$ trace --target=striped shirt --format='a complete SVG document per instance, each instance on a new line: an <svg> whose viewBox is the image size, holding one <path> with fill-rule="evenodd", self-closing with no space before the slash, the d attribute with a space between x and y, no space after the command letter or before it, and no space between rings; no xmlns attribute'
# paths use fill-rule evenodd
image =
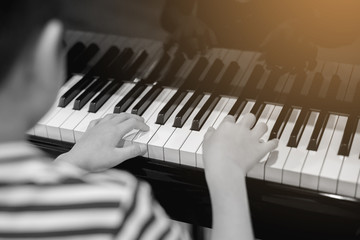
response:
<svg viewBox="0 0 360 240"><path fill-rule="evenodd" d="M111 170L101 173L88 173L70 164L62 162L54 162L41 152L26 143L8 143L0 145L0 239L76 239L98 240L119 239L123 240L142 239L189 239L188 233L177 224L169 219L164 211L154 199L148 184L139 181L125 171Z"/></svg>

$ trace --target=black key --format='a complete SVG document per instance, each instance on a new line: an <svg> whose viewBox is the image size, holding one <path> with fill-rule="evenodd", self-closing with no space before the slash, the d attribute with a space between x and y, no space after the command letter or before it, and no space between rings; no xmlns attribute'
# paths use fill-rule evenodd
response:
<svg viewBox="0 0 360 240"><path fill-rule="evenodd" d="M125 66L129 61L133 54L133 52L131 48L125 48L111 64L108 70L107 76L111 78L113 78L122 79L124 74L123 73Z"/></svg>
<svg viewBox="0 0 360 240"><path fill-rule="evenodd" d="M204 71L206 67L209 63L207 59L203 57L201 57L196 63L192 70L191 71L186 78L184 82L180 88L187 89L185 90L194 89L198 86L200 76L201 76Z"/></svg>
<svg viewBox="0 0 360 240"><path fill-rule="evenodd" d="M175 56L166 72L162 78L159 82L161 82L164 84L168 84L172 82L175 77L176 74L180 69L185 62L185 58L183 54L181 53L179 53L175 55Z"/></svg>
<svg viewBox="0 0 360 240"><path fill-rule="evenodd" d="M265 103L260 100L258 101L256 101L256 102L252 108L250 112L255 115L256 119L255 123L253 124L256 125L256 123L260 117L266 105Z"/></svg>
<svg viewBox="0 0 360 240"><path fill-rule="evenodd" d="M338 155L349 156L350 151L355 134L359 118L355 115L351 115L348 119L344 132L341 143L339 148Z"/></svg>
<svg viewBox="0 0 360 240"><path fill-rule="evenodd" d="M96 54L100 49L99 48L96 44L90 44L85 50L84 52L77 57L74 61L72 65L73 67L71 68L72 72L68 72L68 74L67 78L70 78L72 73L80 73L84 70L88 63Z"/></svg>
<svg viewBox="0 0 360 240"><path fill-rule="evenodd" d="M224 73L219 82L219 83L215 84L211 92L213 92L202 108L200 110L193 120L191 130L195 130L199 131L213 110L216 106L220 99L219 93L223 91L224 89L229 87L229 85L233 78L236 74L240 67L239 66L236 62L231 62ZM220 88L223 87L225 88Z"/></svg>
<svg viewBox="0 0 360 240"><path fill-rule="evenodd" d="M237 73L240 69L240 67L237 62L233 61L228 65L228 66L226 70L220 80L217 87L220 87L221 88L225 86L226 87L231 87L230 84ZM216 91L221 92L222 92L222 89L219 89L217 88Z"/></svg>
<svg viewBox="0 0 360 240"><path fill-rule="evenodd" d="M256 90L256 86L257 86L261 78L264 73L264 68L259 64L255 66L244 88L244 91L243 91L247 96L251 96L252 93Z"/></svg>
<svg viewBox="0 0 360 240"><path fill-rule="evenodd" d="M349 156L349 155L356 129L359 118L357 117L359 112L358 104L360 101L360 82L358 82L356 87L354 100L353 98L350 108L351 109L350 113L344 132L340 146L338 154L341 155L345 156Z"/></svg>
<svg viewBox="0 0 360 240"><path fill-rule="evenodd" d="M114 113L118 113L125 112L131 105L141 94L146 88L146 85L142 84L138 84L132 88L122 99L119 103L117 103L114 109Z"/></svg>
<svg viewBox="0 0 360 240"><path fill-rule="evenodd" d="M228 115L232 115L235 119L236 120L238 119L240 115L247 103L247 101L243 98L239 97L241 98L238 98L237 100L230 111L229 111Z"/></svg>
<svg viewBox="0 0 360 240"><path fill-rule="evenodd" d="M306 76L305 72L302 71L296 75L295 80L289 94L291 98L296 98L300 96L301 94L301 89L302 89L305 82Z"/></svg>
<svg viewBox="0 0 360 240"><path fill-rule="evenodd" d="M183 54L178 54L171 63L170 67L169 68L162 79L155 85L150 90L134 107L132 110L132 114L136 114L141 116L147 109L155 99L156 99L163 89L162 87L165 82L170 82L178 71L184 62L185 60Z"/></svg>
<svg viewBox="0 0 360 240"><path fill-rule="evenodd" d="M200 131L201 129L201 128L206 121L209 116L219 101L221 97L218 95L214 95L216 94L212 95L211 95L204 105L195 117L192 122L191 130Z"/></svg>
<svg viewBox="0 0 360 240"><path fill-rule="evenodd" d="M67 54L66 59L68 63L72 62L84 51L86 47L85 46L82 42L77 42L68 50Z"/></svg>
<svg viewBox="0 0 360 240"><path fill-rule="evenodd" d="M60 97L59 103L58 107L66 107L81 91L83 89L94 80L94 76L98 76L105 72L105 68L110 64L117 55L119 52L118 48L114 47L111 47L102 57L88 73L72 87L65 93Z"/></svg>
<svg viewBox="0 0 360 240"><path fill-rule="evenodd" d="M123 85L123 81L118 80L120 79L115 79L114 81L101 91L97 97L90 103L89 112L97 112L110 97ZM122 70L123 73L118 73L120 74L119 78L122 79L127 80L131 78L135 73L138 68L139 67L140 67L147 57L148 55L145 51L141 51L136 57L135 55L135 59L132 64L127 65L126 69ZM111 72L110 75L114 75ZM112 65L116 63L114 61L114 63Z"/></svg>
<svg viewBox="0 0 360 240"><path fill-rule="evenodd" d="M100 79L95 80L81 95L75 100L73 109L76 110L81 110L84 105L98 92L106 85L108 81L104 79L98 78Z"/></svg>
<svg viewBox="0 0 360 240"><path fill-rule="evenodd" d="M136 72L145 61L148 56L148 53L144 50L143 50L137 54L134 59L133 63L126 67L126 68L124 71L124 78L125 80L129 80L134 77L134 76Z"/></svg>
<svg viewBox="0 0 360 240"><path fill-rule="evenodd" d="M77 57L79 57L81 53L85 50L85 46L82 42L78 42L72 46L67 53L66 59L67 65L67 72L68 72L67 76L72 75L70 74L74 71L73 69L73 65Z"/></svg>
<svg viewBox="0 0 360 240"><path fill-rule="evenodd" d="M264 72L264 70L262 66L258 64L254 68L242 92L243 92L243 96L239 97L229 112L229 115L232 115L237 120L246 104L246 97L248 97L252 96L260 79Z"/></svg>
<svg viewBox="0 0 360 240"><path fill-rule="evenodd" d="M331 80L327 93L326 92L326 97L328 101L334 101L335 97L336 99L337 93L338 92L341 82L341 80L339 76L338 75L334 75Z"/></svg>
<svg viewBox="0 0 360 240"><path fill-rule="evenodd" d="M311 111L307 108L303 108L301 111L292 131L287 145L289 147L295 147L295 149L298 145L304 130L310 116Z"/></svg>
<svg viewBox="0 0 360 240"><path fill-rule="evenodd" d="M276 84L280 77L280 71L275 70L270 73L270 74L256 102L252 108L250 112L255 115L256 119L256 120L254 124L255 126L258 119L259 119L266 105L265 100L266 99L270 97L274 97L275 95L275 88Z"/></svg>
<svg viewBox="0 0 360 240"><path fill-rule="evenodd" d="M203 80L199 83L201 88L208 90L212 88L214 86L215 82L214 82L224 66L223 62L219 59L216 59L211 66L205 76Z"/></svg>
<svg viewBox="0 0 360 240"><path fill-rule="evenodd" d="M141 116L148 108L151 104L159 95L162 91L164 89L160 86L159 85L152 87L146 95L136 104L132 110L132 114L135 114Z"/></svg>
<svg viewBox="0 0 360 240"><path fill-rule="evenodd" d="M288 105L284 105L284 106L277 119L270 133L269 140L276 139L280 139L280 138L285 127L290 117L292 110L292 108Z"/></svg>
<svg viewBox="0 0 360 240"><path fill-rule="evenodd" d="M170 58L169 54L168 54L165 52L164 52L161 57L156 63L150 73L145 80L146 83L150 83L156 81L160 76L160 74L167 64L169 62Z"/></svg>
<svg viewBox="0 0 360 240"><path fill-rule="evenodd" d="M199 83L200 85L188 101L184 106L179 112L175 118L174 125L172 126L177 127L182 127L185 122L197 105L200 101L204 95L204 89L209 90L209 86L213 86L215 80L219 74L223 66L224 66L221 60L217 59L216 59L205 76L203 82Z"/></svg>
<svg viewBox="0 0 360 240"><path fill-rule="evenodd" d="M198 79L206 67L208 63L208 60L202 57L197 61L197 62L187 77L185 81L182 85L174 95L158 114L156 123L159 124L165 124L165 123L179 104L183 100L187 93L187 89L192 89L196 84L198 80Z"/></svg>
<svg viewBox="0 0 360 240"><path fill-rule="evenodd" d="M130 106L141 94L146 88L146 83L148 83L156 78L167 63L170 57L167 53L164 53L161 58L155 64L147 78L148 79L143 79L135 85L129 93L125 95L123 99L115 106L114 113L118 113L126 111Z"/></svg>
<svg viewBox="0 0 360 240"><path fill-rule="evenodd" d="M176 116L175 119L173 126L174 127L176 127L181 128L190 115L196 107L201 100L204 95L202 91L198 90L194 92L194 93L179 112Z"/></svg>
<svg viewBox="0 0 360 240"><path fill-rule="evenodd" d="M324 79L321 73L316 73L313 80L311 87L310 91L309 89L308 97L314 97L314 98L318 97L318 94L323 83Z"/></svg>
<svg viewBox="0 0 360 240"><path fill-rule="evenodd" d="M318 118L309 142L308 149L309 150L317 151L318 148L321 141L322 136L327 124L329 118L329 114L327 110L325 105ZM336 96L337 91L340 84L340 78L336 75L334 75L331 80L328 90L326 94L326 101L332 101L332 96ZM313 82L312 87L313 88L317 88L316 94L314 89L311 93L312 97L313 96L317 95L317 91L318 93L320 89L319 83L314 87L314 83ZM315 77L320 80L321 84L324 81L322 76L323 75L319 74Z"/></svg>
<svg viewBox="0 0 360 240"><path fill-rule="evenodd" d="M164 107L159 113L157 117L156 123L161 125L165 124L168 119L182 100L183 100L187 93L187 91L182 89L179 89Z"/></svg>
<svg viewBox="0 0 360 240"><path fill-rule="evenodd" d="M307 150L317 151L318 148L324 131L326 127L329 117L329 113L323 110L320 113L316 123L312 134L310 140Z"/></svg>
<svg viewBox="0 0 360 240"><path fill-rule="evenodd" d="M110 84L103 89L96 98L91 101L89 108L89 112L96 113L104 104L123 84L123 83L124 82L120 81L113 80Z"/></svg>

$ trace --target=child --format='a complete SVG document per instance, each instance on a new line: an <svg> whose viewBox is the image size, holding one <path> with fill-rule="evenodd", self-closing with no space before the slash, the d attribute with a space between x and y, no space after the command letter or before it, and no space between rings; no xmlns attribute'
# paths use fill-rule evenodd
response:
<svg viewBox="0 0 360 240"><path fill-rule="evenodd" d="M57 1L37 0L7 0L1 2L0 52L1 50L0 78L0 239L189 239L188 234L168 218L163 210L152 197L149 185L139 181L125 172L109 169L130 158L143 154L146 150L137 145L117 148L117 144L124 135L133 129L145 131L149 129L141 117L125 113L109 115L90 124L88 130L69 152L61 155L54 162L36 149L25 142L25 132L33 126L50 108L64 75L64 54L62 48L63 27L60 21L53 19L58 9ZM265 143L259 140L267 129L266 124L260 123L250 130L256 120L250 113L239 124L235 124L234 118L228 115L217 130L209 129L204 139L204 156L206 177L210 190L214 218L212 239L253 239L246 192L245 177L246 171L263 156L277 146L276 139Z"/></svg>

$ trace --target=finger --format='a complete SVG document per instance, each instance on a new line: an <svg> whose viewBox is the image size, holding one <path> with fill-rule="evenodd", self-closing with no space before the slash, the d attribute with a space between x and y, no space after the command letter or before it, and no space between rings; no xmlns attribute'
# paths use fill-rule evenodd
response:
<svg viewBox="0 0 360 240"><path fill-rule="evenodd" d="M251 113L247 113L239 123L240 126L244 126L246 128L251 129L254 125L256 121L256 119L255 115Z"/></svg>
<svg viewBox="0 0 360 240"><path fill-rule="evenodd" d="M117 114L108 114L104 116L101 120L101 122L108 121L109 121L114 118Z"/></svg>
<svg viewBox="0 0 360 240"><path fill-rule="evenodd" d="M118 124L119 132L119 134L121 138L126 134L131 131L131 130L136 129L143 131L149 131L149 126L147 125L142 121L140 121L134 118L130 118L125 121Z"/></svg>
<svg viewBox="0 0 360 240"><path fill-rule="evenodd" d="M126 113L122 113L118 114L114 114L114 117L110 120L116 123L117 124L118 124L128 119L133 118L138 120L144 122L144 118L140 116L134 114Z"/></svg>
<svg viewBox="0 0 360 240"><path fill-rule="evenodd" d="M252 130L252 134L257 138L260 138L267 132L268 128L266 124L262 122L259 123L258 122Z"/></svg>
<svg viewBox="0 0 360 240"><path fill-rule="evenodd" d="M207 131L204 136L204 140L206 140L210 138L213 134L215 131L216 130L212 127L209 127Z"/></svg>
<svg viewBox="0 0 360 240"><path fill-rule="evenodd" d="M92 128L97 125L100 121L102 119L94 119L96 120L92 120L89 124L87 128L88 129Z"/></svg>
<svg viewBox="0 0 360 240"><path fill-rule="evenodd" d="M279 140L277 139L273 139L267 142L263 143L263 149L265 154L272 151L276 149L279 143Z"/></svg>
<svg viewBox="0 0 360 240"><path fill-rule="evenodd" d="M116 155L120 156L114 161L118 161L116 162L115 162L114 166L119 164L124 161L128 159L143 155L144 154L147 152L147 148L146 145L142 144L132 144L122 148L117 148L114 150L116 154Z"/></svg>
<svg viewBox="0 0 360 240"><path fill-rule="evenodd" d="M222 123L226 122L235 123L235 117L231 115L226 115L228 116L225 116L222 122Z"/></svg>

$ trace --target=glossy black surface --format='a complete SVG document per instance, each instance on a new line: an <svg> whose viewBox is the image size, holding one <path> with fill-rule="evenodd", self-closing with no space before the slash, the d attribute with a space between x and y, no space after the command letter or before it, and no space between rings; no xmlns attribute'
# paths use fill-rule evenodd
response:
<svg viewBox="0 0 360 240"><path fill-rule="evenodd" d="M97 77L105 72L104 70L113 60L118 54L119 53L119 49L115 47L111 47L85 75L85 76L66 92L60 98L58 106L61 107L65 107L84 89Z"/></svg>
<svg viewBox="0 0 360 240"><path fill-rule="evenodd" d="M360 201L357 199L328 194L324 193L255 179L247 178L247 187L252 219L256 237L262 239L360 239ZM203 170L162 161L140 157L136 157L116 167L129 172L150 183L157 199L172 219L209 227L212 221L210 198ZM29 137L30 142L54 157L70 149L73 144L36 137Z"/></svg>

